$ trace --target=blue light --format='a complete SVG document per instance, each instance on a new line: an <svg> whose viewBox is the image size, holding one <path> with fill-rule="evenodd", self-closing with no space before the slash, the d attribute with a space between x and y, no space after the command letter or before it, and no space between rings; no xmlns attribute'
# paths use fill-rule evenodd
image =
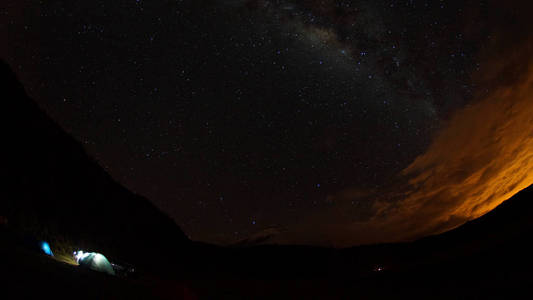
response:
<svg viewBox="0 0 533 300"><path fill-rule="evenodd" d="M43 241L42 243L41 241L41 248L45 254L50 255L48 256L53 256L53 254L49 245L47 242Z"/></svg>

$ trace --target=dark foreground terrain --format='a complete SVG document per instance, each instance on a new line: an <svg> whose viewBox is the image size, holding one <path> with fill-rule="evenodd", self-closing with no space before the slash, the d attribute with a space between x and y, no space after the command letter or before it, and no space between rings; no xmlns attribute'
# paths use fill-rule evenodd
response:
<svg viewBox="0 0 533 300"><path fill-rule="evenodd" d="M190 241L175 223L144 198L134 194L119 185L94 161L86 155L82 146L59 127L26 95L23 88L7 65L2 63L1 68L4 82L2 120L3 139L9 147L2 147L3 168L2 197L0 204L0 269L2 281L0 299L40 298L107 299L334 299L399 298L447 299L464 298L531 298L533 289L532 260L533 212L533 187L526 189L488 214L450 232L409 243L368 246L342 249L296 246L263 246L219 247ZM130 278L115 277L83 269L72 264L71 252L80 249L102 252L112 261L124 261L136 267L136 275ZM27 237L49 241L56 258L50 258L21 242Z"/></svg>
<svg viewBox="0 0 533 300"><path fill-rule="evenodd" d="M3 235L1 253L4 293L12 298L38 297L98 299L270 299L378 299L390 297L424 299L527 299L533 294L532 253L531 237L532 219L525 217L531 210L533 191L530 187L485 216L448 233L411 243L373 246L339 250L311 248L266 246L235 249L209 248L213 259L206 259L214 266L205 268L205 258L199 255L191 257L198 268L183 278L178 264L167 266L177 270L176 275L145 273L134 279L119 278L69 265L16 245ZM299 253L307 262L297 259L295 253ZM368 267L379 266L382 270Z"/></svg>

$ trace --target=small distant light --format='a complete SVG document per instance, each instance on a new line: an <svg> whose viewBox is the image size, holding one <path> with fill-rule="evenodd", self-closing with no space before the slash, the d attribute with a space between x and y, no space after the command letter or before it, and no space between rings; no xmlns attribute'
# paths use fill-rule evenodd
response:
<svg viewBox="0 0 533 300"><path fill-rule="evenodd" d="M375 272L380 272L384 270L384 267L382 266L376 266L374 269Z"/></svg>

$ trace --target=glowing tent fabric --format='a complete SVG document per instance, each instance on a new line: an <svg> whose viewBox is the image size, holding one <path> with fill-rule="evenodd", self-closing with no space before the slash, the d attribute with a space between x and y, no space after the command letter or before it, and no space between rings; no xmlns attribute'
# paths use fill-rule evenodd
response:
<svg viewBox="0 0 533 300"><path fill-rule="evenodd" d="M44 254L51 256L54 256L52 251L51 250L50 245L45 241L41 241L40 243L40 247Z"/></svg>
<svg viewBox="0 0 533 300"><path fill-rule="evenodd" d="M78 262L80 266L88 268L97 271L107 273L112 275L116 275L114 270L111 264L106 257L101 254L92 252L90 253L84 253L78 258Z"/></svg>

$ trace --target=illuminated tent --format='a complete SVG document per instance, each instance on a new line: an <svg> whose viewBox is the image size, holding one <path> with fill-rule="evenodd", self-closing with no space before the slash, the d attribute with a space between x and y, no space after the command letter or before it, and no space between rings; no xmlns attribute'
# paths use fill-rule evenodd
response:
<svg viewBox="0 0 533 300"><path fill-rule="evenodd" d="M97 253L91 252L85 253L81 251L76 254L76 258L80 266L88 268L97 271L110 274L115 276L115 272L111 264L104 255Z"/></svg>

